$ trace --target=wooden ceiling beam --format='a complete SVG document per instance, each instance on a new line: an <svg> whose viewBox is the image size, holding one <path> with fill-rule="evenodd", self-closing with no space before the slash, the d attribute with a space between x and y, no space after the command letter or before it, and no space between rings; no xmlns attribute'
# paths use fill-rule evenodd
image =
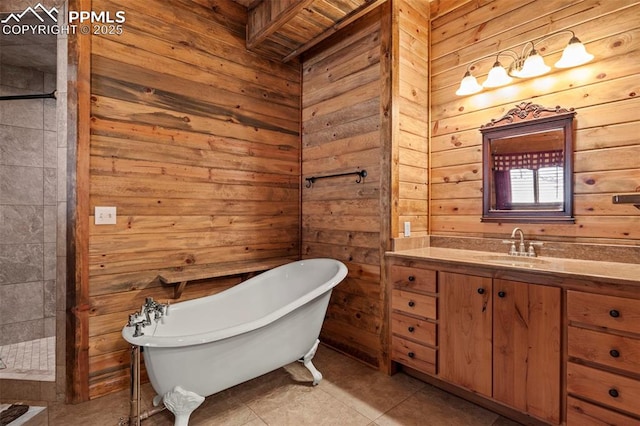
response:
<svg viewBox="0 0 640 426"><path fill-rule="evenodd" d="M388 0L369 0L369 3L353 11L320 34L293 51L283 58L282 62L285 63L294 58L300 55L307 50L311 48L323 40L327 38L371 11L380 5L386 2Z"/></svg>
<svg viewBox="0 0 640 426"><path fill-rule="evenodd" d="M246 44L249 49L254 48L278 30L295 16L304 8L313 2L313 0L280 0L278 1L264 0L248 11L247 37Z"/></svg>

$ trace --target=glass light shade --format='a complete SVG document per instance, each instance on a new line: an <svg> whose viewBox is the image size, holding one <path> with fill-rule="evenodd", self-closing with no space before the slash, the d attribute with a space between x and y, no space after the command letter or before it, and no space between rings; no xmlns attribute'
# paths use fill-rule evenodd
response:
<svg viewBox="0 0 640 426"><path fill-rule="evenodd" d="M521 69L515 73L514 73L517 77L522 78L534 77L542 75L546 73L550 70L550 67L545 64L542 56L534 49L527 58L524 63Z"/></svg>
<svg viewBox="0 0 640 426"><path fill-rule="evenodd" d="M554 65L559 68L567 68L582 65L592 60L594 56L587 52L584 46L577 37L573 36L565 48L562 55L561 59Z"/></svg>
<svg viewBox="0 0 640 426"><path fill-rule="evenodd" d="M469 71L467 71L464 76L457 91L455 95L462 96L473 94L482 91L482 86L477 82L476 78L471 75Z"/></svg>
<svg viewBox="0 0 640 426"><path fill-rule="evenodd" d="M486 81L481 85L486 88L491 88L503 86L510 83L512 79L507 73L504 67L499 62L495 62L492 68L489 72Z"/></svg>

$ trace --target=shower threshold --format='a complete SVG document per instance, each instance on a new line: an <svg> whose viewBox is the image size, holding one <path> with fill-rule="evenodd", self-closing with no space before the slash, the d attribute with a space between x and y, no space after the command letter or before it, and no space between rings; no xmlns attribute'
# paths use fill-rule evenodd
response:
<svg viewBox="0 0 640 426"><path fill-rule="evenodd" d="M0 363L4 365L3 369L0 365L0 379L8 379L38 381L55 381L55 336L30 341L22 342L0 346Z"/></svg>

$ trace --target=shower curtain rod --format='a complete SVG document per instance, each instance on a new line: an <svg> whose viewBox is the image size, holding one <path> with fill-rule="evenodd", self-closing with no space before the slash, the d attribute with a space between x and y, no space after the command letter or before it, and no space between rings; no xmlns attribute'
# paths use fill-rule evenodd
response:
<svg viewBox="0 0 640 426"><path fill-rule="evenodd" d="M56 99L56 91L46 94L40 94L20 95L4 96L0 96L0 101L9 100L13 100L36 99L44 99L51 98Z"/></svg>

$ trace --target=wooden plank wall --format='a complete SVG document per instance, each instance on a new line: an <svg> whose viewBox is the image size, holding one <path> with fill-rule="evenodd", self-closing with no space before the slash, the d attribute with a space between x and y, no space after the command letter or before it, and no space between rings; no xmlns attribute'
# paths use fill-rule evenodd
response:
<svg viewBox="0 0 640 426"><path fill-rule="evenodd" d="M393 146L398 152L398 160L392 162L392 169L397 170L392 179L393 192L398 194L397 212L392 213L392 238L404 236L404 221L411 222L411 236L427 236L429 211L428 198L428 172L429 88L428 70L429 66L429 3L422 1L393 1L397 20L397 29L393 34L398 45L397 64L393 78L398 80L398 89L394 93L393 109L398 113L397 126L393 133Z"/></svg>
<svg viewBox="0 0 640 426"><path fill-rule="evenodd" d="M418 232L426 232L427 216L427 109L428 11L424 2L399 0L387 2L308 53L303 59L302 134L302 178L366 169L368 175L361 184L355 184L353 176L321 180L302 190L302 257L328 256L342 260L349 266L349 276L334 291L321 336L323 341L378 368L386 366L386 293L381 278L383 254L401 231L398 224L410 219Z"/></svg>
<svg viewBox="0 0 640 426"><path fill-rule="evenodd" d="M520 101L530 101L547 106L575 107L576 111L574 167L575 225L563 224L523 225L526 235L566 241L637 244L640 239L640 211L630 205L613 205L610 198L613 194L640 191L640 120L639 109L640 37L640 2L634 0L596 1L539 0L528 2L501 0L463 3L451 0L451 8L442 0L433 4L431 59L431 211L430 230L433 235L504 236L511 227L493 223L481 223L482 202L481 125L501 116ZM456 97L455 92L468 64L479 58L507 48L521 48L521 44L563 29L572 29L595 57L593 61L578 68L553 71L545 76L515 82L508 86L465 97ZM549 66L557 61L569 37L563 34L542 44L540 50ZM495 60L487 59L478 65L474 73L481 83ZM451 11L438 15L438 9Z"/></svg>
<svg viewBox="0 0 640 426"><path fill-rule="evenodd" d="M295 61L287 65L271 62L245 50L246 9L230 0L147 0L138 3L127 0L93 0L93 10L126 11L123 35L92 36L90 214L96 206L117 206L118 225L97 226L91 221L89 243L89 392L91 398L128 387L128 346L119 334L128 314L138 309L147 295L163 301L173 297L172 289L164 288L153 280L163 268L196 266L234 261L258 262L271 259L296 260L300 253L300 63ZM189 284L180 301L214 293L240 282L239 276Z"/></svg>
<svg viewBox="0 0 640 426"><path fill-rule="evenodd" d="M350 176L318 180L311 188L302 188L302 257L331 257L343 261L349 268L348 277L334 290L321 335L321 340L373 365L378 365L380 358L380 335L382 315L380 277L381 201L380 186L381 166L381 90L381 10L380 7L325 42L321 48L313 50L303 59L302 120L302 178L363 170L369 173L362 183L355 183L355 176Z"/></svg>

